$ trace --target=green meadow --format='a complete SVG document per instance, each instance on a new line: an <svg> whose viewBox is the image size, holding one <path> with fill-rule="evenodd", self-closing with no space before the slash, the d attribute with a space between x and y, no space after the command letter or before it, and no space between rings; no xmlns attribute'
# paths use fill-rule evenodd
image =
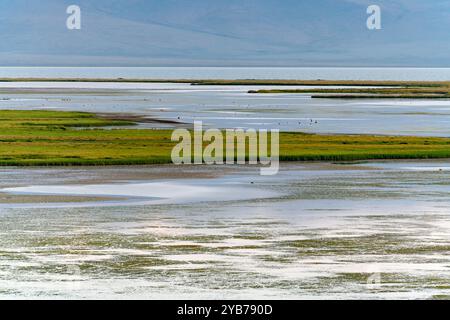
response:
<svg viewBox="0 0 450 320"><path fill-rule="evenodd" d="M298 89L276 89L250 90L249 93L270 94L282 93L285 94L310 94L314 98L360 98L376 98L387 99L391 98L414 99L450 99L450 83L446 82L437 83L433 82L393 82L390 84L387 82L378 83L373 82L365 84L367 86L361 89L362 83L358 83L355 88L320 88ZM351 83L346 83L339 86L349 86Z"/></svg>
<svg viewBox="0 0 450 320"><path fill-rule="evenodd" d="M171 163L171 150L178 143L171 141L172 130L140 129L121 128L135 123L128 120L112 119L89 113L53 111L27 111L5 110L0 112L0 166L25 166L38 165L53 166L76 165L117 165L162 164ZM282 133L280 135L280 161L345 161L379 159L417 159L450 158L450 138L405 137L353 135L320 135L300 133Z"/></svg>

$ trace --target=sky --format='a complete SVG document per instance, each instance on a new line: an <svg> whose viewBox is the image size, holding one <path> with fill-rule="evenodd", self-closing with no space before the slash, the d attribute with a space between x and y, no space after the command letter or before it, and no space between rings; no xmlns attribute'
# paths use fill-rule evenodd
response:
<svg viewBox="0 0 450 320"><path fill-rule="evenodd" d="M0 0L0 65L7 66L305 66L311 67L324 66L369 66L450 67L450 0L218 0ZM69 15L65 12L69 5L78 5L81 10L81 30L69 30L65 24ZM381 30L368 30L366 23L369 16L366 11L369 5L378 5L381 9Z"/></svg>

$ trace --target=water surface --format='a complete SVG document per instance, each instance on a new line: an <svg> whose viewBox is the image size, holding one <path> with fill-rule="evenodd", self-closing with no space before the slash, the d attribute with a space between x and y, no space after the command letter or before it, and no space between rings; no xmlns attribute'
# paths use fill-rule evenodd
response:
<svg viewBox="0 0 450 320"><path fill-rule="evenodd" d="M83 191L86 197L113 192L131 198L136 195L127 187L139 183L167 183L186 187L185 192L190 193L192 185L210 185L214 188L230 188L229 199L217 201L201 192L180 199L178 195L162 204L149 198L145 204L135 201L118 204L86 199L84 206L78 207L66 202L54 208L51 198L30 207L12 203L0 206L0 297L7 298L193 298L346 298L363 299L448 297L450 293L450 204L449 197L450 189L448 164L443 162L385 162L355 165L307 164L284 164L280 176L260 177L256 168L228 168L217 176L218 170L203 166L180 170L196 171L200 175L215 171L216 175L202 179L181 178L161 179L160 175L174 170L170 167L121 168L83 169L1 169L1 189L8 188L10 197L29 192L74 194ZM150 180L135 177L153 171L156 177ZM154 196L152 189L139 190L139 196ZM99 180L106 188L101 192L94 186ZM368 278L380 278L380 283L368 284ZM85 183L90 171L92 182Z"/></svg>
<svg viewBox="0 0 450 320"><path fill-rule="evenodd" d="M25 78L29 77L46 78L123 78L146 79L290 79L313 80L319 79L336 80L401 80L410 81L414 80L425 81L450 81L450 68L336 68L328 67L324 68L268 67L197 67L0 67L0 78Z"/></svg>
<svg viewBox="0 0 450 320"><path fill-rule="evenodd" d="M102 112L134 113L154 118L179 122L184 126L190 127L194 121L203 121L205 127L226 128L278 129L284 131L297 131L315 133L335 133L434 136L450 136L450 100L360 99L313 99L307 94L249 94L247 90L267 89L271 86L191 86L190 84L148 83L23 83L0 83L0 109L41 109ZM156 126L168 127L167 122Z"/></svg>

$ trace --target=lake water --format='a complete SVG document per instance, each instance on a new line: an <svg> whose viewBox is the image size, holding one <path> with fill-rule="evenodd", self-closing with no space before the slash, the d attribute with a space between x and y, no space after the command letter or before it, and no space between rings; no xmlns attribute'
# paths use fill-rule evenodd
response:
<svg viewBox="0 0 450 320"><path fill-rule="evenodd" d="M0 208L0 298L133 298L206 299L237 298L258 299L345 298L349 299L428 298L450 295L449 243L450 225L450 182L450 168L447 162L385 162L360 165L302 164L283 164L279 176L260 177L256 168L240 167L215 168L207 167L178 167L164 166L105 168L0 169L0 191L12 197L22 197L20 202L3 203ZM85 195L85 200L71 203L51 198L55 195ZM184 178L167 178L175 171L186 174ZM25 197L47 196L37 203ZM113 198L96 201L99 196ZM171 196L168 186L175 191Z"/></svg>
<svg viewBox="0 0 450 320"><path fill-rule="evenodd" d="M340 80L423 80L443 81L450 80L450 68L297 68L293 67L287 68L253 68L198 67L102 67L0 67L0 78L34 77L43 78L122 78L149 79L292 79L313 80L317 79Z"/></svg>
<svg viewBox="0 0 450 320"><path fill-rule="evenodd" d="M189 84L151 83L68 83L34 82L10 83L0 83L0 109L39 109L72 110L95 112L107 112L134 113L154 118L179 122L184 126L191 126L194 121L203 121L205 127L224 128L234 128L277 129L285 131L297 131L317 133L380 134L387 135L450 136L450 100L354 99L313 99L307 94L249 94L247 90L267 89L271 86L193 86ZM167 123L150 126L168 127ZM298 85L293 88L303 88Z"/></svg>

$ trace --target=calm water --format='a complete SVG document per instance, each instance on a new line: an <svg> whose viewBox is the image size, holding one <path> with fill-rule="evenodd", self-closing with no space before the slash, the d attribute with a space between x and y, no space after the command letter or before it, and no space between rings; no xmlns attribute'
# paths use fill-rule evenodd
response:
<svg viewBox="0 0 450 320"><path fill-rule="evenodd" d="M168 83L148 84L96 83L0 83L0 109L31 109L76 110L80 111L134 113L165 120L178 121L189 127L196 120L202 120L205 126L220 128L255 128L322 133L379 134L433 136L450 136L450 100L360 99L312 99L306 94L247 94L248 90L271 88L266 86L192 86L188 84L172 84ZM161 123L158 127L168 127Z"/></svg>
<svg viewBox="0 0 450 320"><path fill-rule="evenodd" d="M450 235L449 164L442 162L399 162L347 166L299 164L285 164L277 177L260 177L256 168L228 168L222 177L144 180L149 173L170 176L173 167L41 169L0 169L0 188L10 196L41 196L51 193L92 196L121 196L130 201L118 203L114 198L109 200L55 204L51 197L36 204L3 204L0 208L0 298L210 298L340 298L363 299L450 297ZM176 169L200 175L219 171L206 167ZM166 194L166 200L162 204L159 199L164 191L164 185L174 187L175 195ZM228 199L216 198L226 189ZM367 282L374 277L380 281L374 285ZM210 193L197 192L207 186Z"/></svg>
<svg viewBox="0 0 450 320"><path fill-rule="evenodd" d="M209 67L141 67L137 68L123 67L106 67L102 68L90 67L81 68L67 67L0 67L0 78L9 77L42 77L56 78L60 77L67 78L125 78L148 79L299 79L310 80L319 79L342 80L450 80L450 68L231 68Z"/></svg>

